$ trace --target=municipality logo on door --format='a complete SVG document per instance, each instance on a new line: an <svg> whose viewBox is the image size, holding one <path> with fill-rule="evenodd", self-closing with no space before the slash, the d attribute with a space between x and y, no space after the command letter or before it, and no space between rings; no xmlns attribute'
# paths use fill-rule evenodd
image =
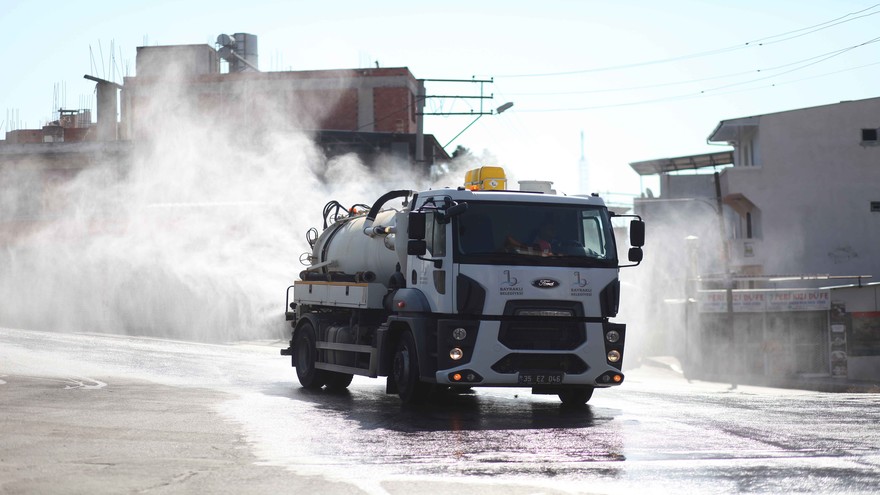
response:
<svg viewBox="0 0 880 495"><path fill-rule="evenodd" d="M500 284L499 290L499 294L503 296L517 296L523 294L523 288L519 284L518 278L512 274L510 270L503 270L503 279Z"/></svg>

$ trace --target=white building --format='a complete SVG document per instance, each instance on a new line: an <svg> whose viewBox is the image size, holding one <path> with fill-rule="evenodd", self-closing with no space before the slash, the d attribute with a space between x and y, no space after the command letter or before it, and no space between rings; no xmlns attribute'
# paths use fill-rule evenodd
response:
<svg viewBox="0 0 880 495"><path fill-rule="evenodd" d="M726 143L734 147L734 166L721 172L721 190L725 203L736 211L739 219L730 251L732 268L758 274L779 274L880 275L880 141L877 136L880 125L880 97L744 118L722 121L708 138L709 142Z"/></svg>
<svg viewBox="0 0 880 495"><path fill-rule="evenodd" d="M654 293L663 293L666 303L654 301L655 314L668 314L664 325L671 332L666 341L677 343L669 350L697 363L696 367L710 374L728 371L769 376L827 373L842 377L847 373L846 363L840 366L841 352L850 356L849 378L880 380L880 305L876 287L863 287L880 275L880 98L869 99L721 121L708 138L708 142L733 146L732 151L637 162L630 165L641 175L660 175L660 193L636 200L635 209L648 222L648 237L657 256L647 262ZM788 298L812 301L802 307L779 305ZM669 300L697 302L670 309ZM679 316L690 322L681 337ZM852 285L855 289L835 290L831 286ZM849 337L849 346L841 342L841 331ZM727 296L709 290L732 290ZM842 321L841 311L852 316Z"/></svg>

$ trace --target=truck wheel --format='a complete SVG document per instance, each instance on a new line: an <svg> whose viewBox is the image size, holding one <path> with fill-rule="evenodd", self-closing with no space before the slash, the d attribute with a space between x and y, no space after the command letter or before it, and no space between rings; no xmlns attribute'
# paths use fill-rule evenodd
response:
<svg viewBox="0 0 880 495"><path fill-rule="evenodd" d="M317 358L316 339L314 329L310 323L304 323L297 333L295 341L296 354L297 358L296 373L299 381L303 388L311 390L319 389L326 383L327 373L323 370L318 370L315 366Z"/></svg>
<svg viewBox="0 0 880 495"><path fill-rule="evenodd" d="M426 399L430 390L430 385L420 381L418 360L414 338L410 332L405 331L398 342L393 362L392 373L397 386L398 393L403 403L414 404L422 402Z"/></svg>
<svg viewBox="0 0 880 495"><path fill-rule="evenodd" d="M581 406L587 403L593 394L594 388L587 386L587 387L567 389L559 393L558 395L563 405L570 406Z"/></svg>
<svg viewBox="0 0 880 495"><path fill-rule="evenodd" d="M338 391L345 390L349 386L353 379L353 374L340 373L336 372L331 372L326 375L325 383L328 390Z"/></svg>

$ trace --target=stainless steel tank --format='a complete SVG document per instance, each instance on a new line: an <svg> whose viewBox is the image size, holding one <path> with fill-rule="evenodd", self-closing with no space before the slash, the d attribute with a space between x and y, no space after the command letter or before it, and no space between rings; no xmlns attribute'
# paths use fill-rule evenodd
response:
<svg viewBox="0 0 880 495"><path fill-rule="evenodd" d="M359 280L370 281L363 278L375 275L375 281L387 285L401 259L395 249L396 235L378 235L371 237L364 233L366 214L334 223L322 232L315 243L312 254L312 265L328 264L308 271L314 274L337 272L352 276L360 275ZM389 226L396 226L398 212L394 210L380 211L375 220L374 225Z"/></svg>
<svg viewBox="0 0 880 495"><path fill-rule="evenodd" d="M242 66L241 71L258 70L259 65L258 60L258 36L248 33L235 33L233 36L235 40L235 51L241 56L250 64L250 67Z"/></svg>

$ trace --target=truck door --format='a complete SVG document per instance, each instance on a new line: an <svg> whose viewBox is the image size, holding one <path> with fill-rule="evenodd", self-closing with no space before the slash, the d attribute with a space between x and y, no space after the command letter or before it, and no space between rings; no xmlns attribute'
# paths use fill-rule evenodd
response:
<svg viewBox="0 0 880 495"><path fill-rule="evenodd" d="M427 246L427 252L424 256L416 257L411 257L409 283L423 292L430 303L434 312L443 313L452 313L452 289L451 222L441 223L442 214L435 212L427 212L426 221L425 239Z"/></svg>

